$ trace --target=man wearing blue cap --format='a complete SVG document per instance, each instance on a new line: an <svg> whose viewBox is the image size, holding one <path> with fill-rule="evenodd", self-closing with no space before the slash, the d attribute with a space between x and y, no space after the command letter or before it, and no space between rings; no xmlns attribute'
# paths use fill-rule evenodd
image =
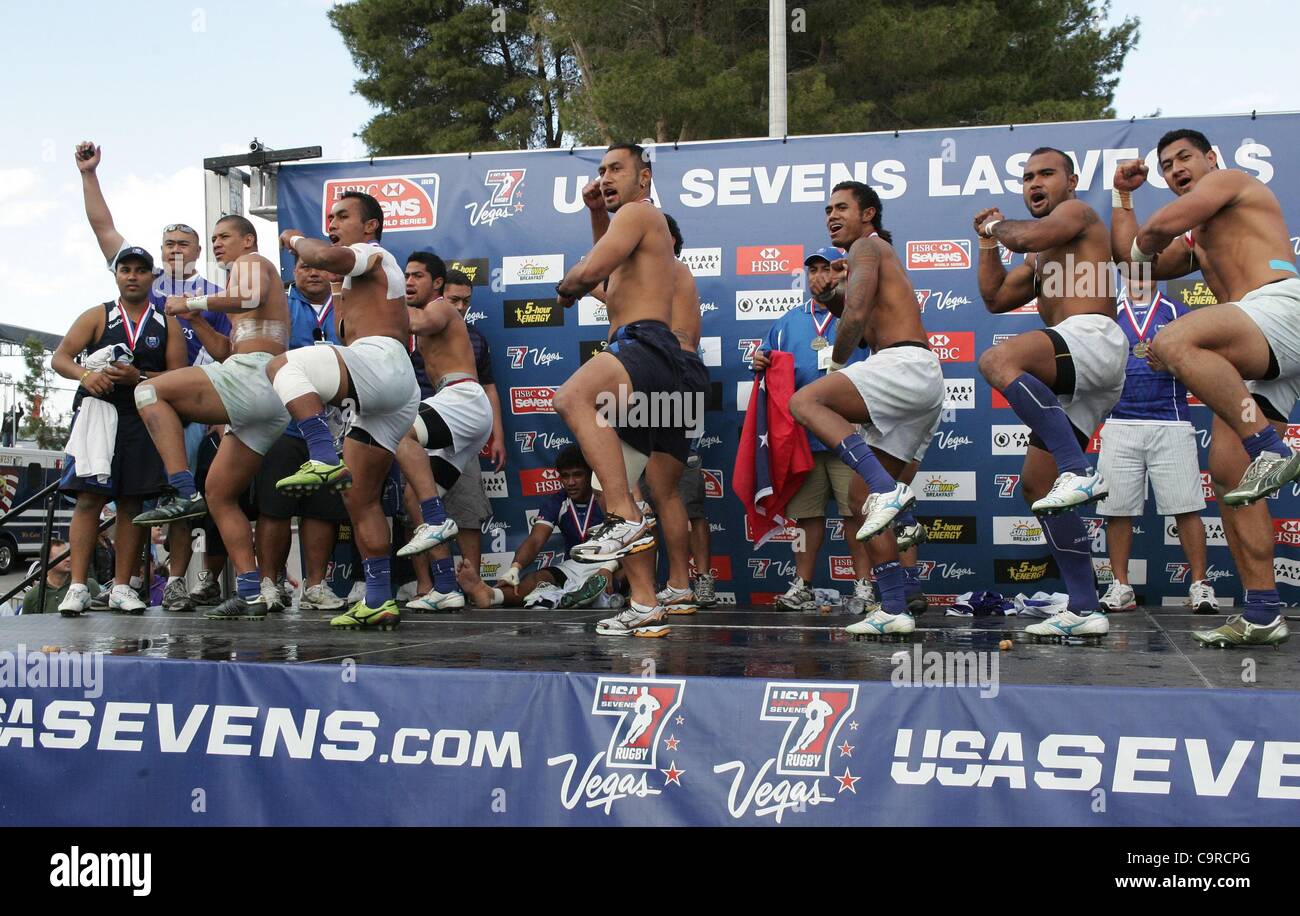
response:
<svg viewBox="0 0 1300 916"><path fill-rule="evenodd" d="M806 611L816 607L813 589L816 561L825 537L825 508L832 494L841 517L850 521L854 533L864 521L858 510L864 498L852 499L849 490L856 475L833 455L811 432L807 433L815 464L800 489L790 501L785 514L796 521L803 536L793 544L797 574L786 593L776 599L775 606L781 610ZM812 252L804 262L812 295L805 304L791 309L772 324L752 362L754 371L766 370L771 362L768 353L774 350L788 352L794 356L796 391L825 375L839 320L817 298L825 299L844 276L845 251L831 245ZM872 600L872 588L868 573L870 566L864 543L846 535L855 573L854 598L861 603ZM870 354L864 347L855 348L849 362L860 362Z"/></svg>

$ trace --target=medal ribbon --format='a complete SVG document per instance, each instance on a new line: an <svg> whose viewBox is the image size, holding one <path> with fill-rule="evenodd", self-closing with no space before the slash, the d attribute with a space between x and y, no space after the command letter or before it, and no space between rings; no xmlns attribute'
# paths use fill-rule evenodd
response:
<svg viewBox="0 0 1300 916"><path fill-rule="evenodd" d="M140 334L152 311L152 305L147 305L139 322L133 327L120 298L117 305L122 321L124 332L127 338L127 345L133 353Z"/></svg>
<svg viewBox="0 0 1300 916"><path fill-rule="evenodd" d="M1127 297L1123 300L1122 305L1130 323L1138 337L1140 343L1146 343L1145 337L1159 305L1159 298L1157 295L1152 301L1149 307L1149 311L1144 322L1140 326L1132 311Z"/></svg>
<svg viewBox="0 0 1300 916"><path fill-rule="evenodd" d="M816 304L814 299L814 303L811 314L815 332L817 337L825 337L826 330L835 316L827 310L824 319L819 324L816 312Z"/></svg>
<svg viewBox="0 0 1300 916"><path fill-rule="evenodd" d="M322 329L326 320L332 312L332 293L325 305L317 315L316 320L318 329Z"/></svg>
<svg viewBox="0 0 1300 916"><path fill-rule="evenodd" d="M578 518L574 504L571 499L567 501L568 509L573 519L574 524L579 530L579 536L584 539L589 528L592 511L596 501L594 497L588 502L585 518L583 522L579 523Z"/></svg>

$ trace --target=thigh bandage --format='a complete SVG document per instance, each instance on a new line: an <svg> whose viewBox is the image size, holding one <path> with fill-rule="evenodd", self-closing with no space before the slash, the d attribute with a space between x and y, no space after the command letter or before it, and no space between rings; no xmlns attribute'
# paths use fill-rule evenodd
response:
<svg viewBox="0 0 1300 916"><path fill-rule="evenodd" d="M285 354L286 362L279 370L272 382L273 387L285 405L304 395L317 394L327 404L338 394L341 383L341 373L337 357L332 346L312 346L291 350Z"/></svg>

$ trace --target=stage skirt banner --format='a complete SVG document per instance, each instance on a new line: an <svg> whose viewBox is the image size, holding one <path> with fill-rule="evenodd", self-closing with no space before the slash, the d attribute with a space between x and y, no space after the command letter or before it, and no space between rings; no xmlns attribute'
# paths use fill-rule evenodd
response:
<svg viewBox="0 0 1300 916"><path fill-rule="evenodd" d="M1089 122L657 145L652 147L655 203L678 220L686 239L682 258L694 273L701 301L703 358L711 376L700 450L712 541L710 564L722 603L769 604L795 574L787 534L755 550L730 479L753 376L749 361L775 319L808 300L801 269L805 256L829 243L824 208L833 185L850 178L871 184L883 200L882 220L913 283L930 344L944 364L947 406L914 484L919 514L934 532L921 553L921 584L939 602L970 590L993 589L1010 594L1063 589L1043 537L1026 510L1019 476L1029 433L977 370L978 355L998 342L1042 326L1034 304L999 316L986 312L977 287L978 245L971 219L981 209L998 206L1007 219L1028 219L1019 178L1029 153L1040 146L1060 147L1077 162L1078 193L1109 225L1115 164L1140 157L1150 166L1149 184L1132 195L1139 220L1175 199L1160 177L1154 145L1171 128L1195 127L1210 137L1223 167L1243 170L1267 185L1281 200L1294 246L1300 241L1300 114ZM556 303L554 287L591 247L590 224L580 190L595 177L603 149L585 148L284 164L279 171L279 226L321 238L328 207L350 188L373 194L386 212L382 243L403 262L411 252L431 248L474 283L469 319L489 340L504 419L505 468L482 475L494 514L484 525L483 575L490 580L509 567L511 553L527 535L528 513L562 486L551 469L559 449L574 439L553 410L554 390L604 347L610 329L604 305L588 297L567 310ZM1130 581L1146 604L1186 602L1191 575L1170 518L1159 516L1150 498L1137 521ZM1300 602L1300 497L1291 484L1269 505L1276 522L1278 581L1285 602ZM1239 599L1242 589L1224 541L1220 507L1204 478L1210 580L1222 597ZM853 574L844 529L831 506L815 584L850 591ZM1197 308L1215 299L1198 273L1164 285L1170 296ZM1103 527L1093 507L1086 510L1101 588L1111 582ZM1191 407L1203 472L1211 425L1209 408ZM543 565L563 558L558 534L540 555ZM1024 264L1023 254L1002 252L1008 270ZM286 254L281 266L290 279L292 262ZM1300 442L1300 427L1291 427L1289 441ZM1099 289L1111 280L1090 277Z"/></svg>
<svg viewBox="0 0 1300 916"><path fill-rule="evenodd" d="M621 676L327 665L273 665L108 658L90 688L31 686L38 666L27 658L23 675L0 692L0 825L974 825L1295 825L1300 822L1300 694L1263 691L1004 686L937 687L917 657L915 687L895 683Z"/></svg>

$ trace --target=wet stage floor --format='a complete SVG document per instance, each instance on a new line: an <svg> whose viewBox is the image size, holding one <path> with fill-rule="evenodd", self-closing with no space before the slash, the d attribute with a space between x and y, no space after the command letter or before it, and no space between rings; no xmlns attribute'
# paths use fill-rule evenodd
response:
<svg viewBox="0 0 1300 916"><path fill-rule="evenodd" d="M854 638L842 630L858 617L730 608L670 618L670 635L659 639L596 636L593 623L611 612L501 609L439 614L404 613L401 627L391 632L331 631L328 612L292 611L269 615L265 621L209 621L199 614L164 613L157 607L138 617L97 612L75 620L47 614L0 619L0 650L79 650L151 658L298 664L333 664L348 658L360 664L447 668L641 674L814 679L887 680L894 669L891 656L918 643L927 652L997 651L1002 639L1014 644L998 655L1001 683L1300 690L1300 637L1278 649L1222 650L1201 648L1190 631L1220 624L1227 616L1198 616L1178 608L1159 607L1112 614L1110 634L1094 644L1071 645L1036 641L1022 632L1030 617L956 618L932 608L918 619L916 632L909 637L878 640ZM1242 676L1253 665L1253 681Z"/></svg>

